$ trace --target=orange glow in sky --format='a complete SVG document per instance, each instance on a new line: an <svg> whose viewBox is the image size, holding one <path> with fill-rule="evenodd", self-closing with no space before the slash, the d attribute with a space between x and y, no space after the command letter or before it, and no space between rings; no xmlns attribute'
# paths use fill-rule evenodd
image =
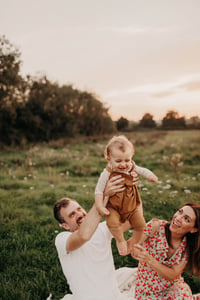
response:
<svg viewBox="0 0 200 300"><path fill-rule="evenodd" d="M190 117L200 115L200 16L200 0L150 0L103 0L99 1L91 0L58 0L37 0L33 1L21 0L16 1L8 0L0 2L0 24L1 32L21 51L22 69L23 75L46 75L50 80L59 82L61 84L71 84L76 88L89 91L97 95L99 99L109 107L109 111L113 119L117 119L122 116L137 121L147 112L152 114L155 119L162 119L168 110L176 110L180 116Z"/></svg>

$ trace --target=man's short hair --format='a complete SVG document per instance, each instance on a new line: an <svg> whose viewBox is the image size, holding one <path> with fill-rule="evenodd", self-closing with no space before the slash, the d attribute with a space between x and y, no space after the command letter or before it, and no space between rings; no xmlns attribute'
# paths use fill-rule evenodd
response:
<svg viewBox="0 0 200 300"><path fill-rule="evenodd" d="M61 224L66 222L65 221L63 217L61 216L60 212L61 208L66 207L69 205L70 201L76 201L69 198L65 197L55 202L54 207L54 215L55 219Z"/></svg>

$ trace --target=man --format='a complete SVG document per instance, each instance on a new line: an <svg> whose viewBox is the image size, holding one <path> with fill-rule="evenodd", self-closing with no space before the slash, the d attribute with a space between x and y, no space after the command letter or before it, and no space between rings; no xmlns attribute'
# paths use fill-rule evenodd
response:
<svg viewBox="0 0 200 300"><path fill-rule="evenodd" d="M94 204L88 213L74 200L67 198L63 198L55 203L54 210L54 216L64 228L70 231L61 232L57 236L55 242L63 272L70 286L73 296L72 300L128 300L129 298L121 293L120 292L117 283L111 247L111 242L112 236L104 221L100 223L101 217ZM123 180L120 176L116 176L109 181L105 190L104 197L105 205L106 205L108 198L115 193L123 190ZM127 222L122 225L125 232L130 226L130 224Z"/></svg>

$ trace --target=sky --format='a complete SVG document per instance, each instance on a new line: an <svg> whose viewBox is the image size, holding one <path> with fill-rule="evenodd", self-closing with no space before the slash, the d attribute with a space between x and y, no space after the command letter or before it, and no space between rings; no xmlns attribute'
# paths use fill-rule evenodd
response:
<svg viewBox="0 0 200 300"><path fill-rule="evenodd" d="M194 0L40 0L0 0L0 35L5 35L12 44L20 50L22 63L21 70L23 76L29 75L36 76L46 75L48 79L61 85L70 83L75 88L95 94L104 105L109 108L109 113L114 121L121 117L136 121L140 120L146 112L152 114L155 120L162 119L169 110L177 111L180 117L200 116L200 0Z"/></svg>

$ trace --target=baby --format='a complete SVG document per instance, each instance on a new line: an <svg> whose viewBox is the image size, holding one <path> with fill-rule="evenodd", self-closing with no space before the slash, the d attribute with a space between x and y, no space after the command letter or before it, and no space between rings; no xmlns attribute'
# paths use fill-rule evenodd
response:
<svg viewBox="0 0 200 300"><path fill-rule="evenodd" d="M131 142L124 136L120 135L121 136L114 136L108 143L103 154L108 162L106 167L101 174L97 183L95 191L95 202L98 210L101 215L106 215L106 222L113 236L116 240L116 244L120 255L124 255L128 254L128 248L127 243L124 238L123 232L120 224L128 220L134 229L130 244L135 243L140 243L143 235L143 231L146 227L146 223L143 214L142 204L137 185L139 175L155 183L156 183L158 179L156 175L148 169L137 166L132 159L134 152L134 148ZM109 198L106 209L103 204L103 193L107 182L110 178L120 174L124 179L125 189L121 192L116 194Z"/></svg>

